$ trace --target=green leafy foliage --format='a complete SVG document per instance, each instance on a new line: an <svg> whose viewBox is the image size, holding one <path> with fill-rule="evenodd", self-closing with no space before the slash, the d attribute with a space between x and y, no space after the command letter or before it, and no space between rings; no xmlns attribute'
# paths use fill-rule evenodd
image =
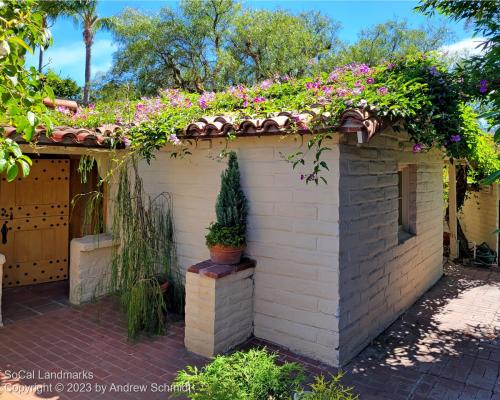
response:
<svg viewBox="0 0 500 400"><path fill-rule="evenodd" d="M356 400L360 397L354 394L352 388L341 385L340 381L343 375L339 373L328 380L323 376L317 376L312 384L310 384L311 391L299 395L299 400Z"/></svg>
<svg viewBox="0 0 500 400"><path fill-rule="evenodd" d="M293 167L300 167L303 172L300 177L307 183L327 182L324 176L329 168L322 155L329 150L328 142L344 111L351 108L362 108L408 132L415 145L414 152L426 151L434 147L443 148L451 158L468 158L474 149L468 143L478 131L478 121L463 114L468 110L463 106L470 98L462 89L464 77L458 71L448 71L445 65L430 54L416 54L371 67L365 64L351 64L341 67L332 67L329 73L322 73L313 78L291 79L287 77L277 77L249 87L238 85L217 93L205 92L198 94L172 89L162 90L159 96L132 102L128 100L99 104L93 109L71 118L59 114L61 123L90 127L113 121L124 123L124 132L130 140L132 149L148 160L154 157L154 151L168 144L174 144L173 152L178 155L183 153L180 135L189 124L207 115L229 115L237 124L249 117L264 118L282 111L290 111L295 122L288 132L308 134L305 148L286 157ZM314 109L315 114L324 114L321 118L300 119L298 113ZM234 139L234 134L229 131L228 140Z"/></svg>
<svg viewBox="0 0 500 400"><path fill-rule="evenodd" d="M498 79L500 67L500 7L498 1L463 1L441 0L421 0L417 10L426 15L433 15L436 11L456 21L463 20L473 27L475 35L485 39L480 45L482 53L465 59L460 63L458 73L463 76L462 91L465 96L478 107L481 112L481 117L487 120L494 135L495 142L500 142L500 80ZM498 181L499 173L495 170L484 183Z"/></svg>
<svg viewBox="0 0 500 400"><path fill-rule="evenodd" d="M228 247L235 247L237 248L246 245L246 228L244 225L228 226L224 226L217 223L213 223L208 227L209 233L205 236L207 246L210 247L217 245Z"/></svg>
<svg viewBox="0 0 500 400"><path fill-rule="evenodd" d="M209 226L209 232L206 237L206 244L210 247L217 244L229 247L239 247L244 245L246 241L246 225L248 209L246 198L241 188L239 167L236 152L229 152L228 157L228 165L221 175L221 187L216 202L215 209L217 218L217 222Z"/></svg>
<svg viewBox="0 0 500 400"><path fill-rule="evenodd" d="M69 77L65 78L61 77L53 71L49 70L46 75L46 83L52 88L54 95L58 98L63 98L76 100L80 98L81 93L81 89L75 81Z"/></svg>
<svg viewBox="0 0 500 400"><path fill-rule="evenodd" d="M137 172L136 162L122 164L120 172L112 230L113 236L120 242L113 255L111 289L118 294L127 318L128 334L129 338L134 339L142 332L151 335L163 334L165 330L167 305L160 287L159 276L166 277L173 287L175 300L181 314L183 309L184 290L176 256L171 201L167 194L152 198L145 195L140 177ZM133 174L133 183L130 178L129 173Z"/></svg>
<svg viewBox="0 0 500 400"><path fill-rule="evenodd" d="M33 11L37 3L32 0L20 1L14 0L0 1L0 173L6 171L8 180L13 181L21 170L24 177L28 174L31 163L28 157L23 156L18 144L9 139L5 139L3 134L4 126L14 126L23 139L28 142L33 139L36 127L42 123L50 133L53 125L50 114L43 103L43 97L54 97L53 92L48 85L44 85L43 80L34 67L25 69L25 59L26 53L33 53L34 46L46 44L50 39L50 33L43 25L43 15Z"/></svg>
<svg viewBox="0 0 500 400"><path fill-rule="evenodd" d="M336 34L339 25L318 13L295 15L285 11L247 10L234 0L183 0L177 9L165 8L155 15L149 15L133 9L126 9L113 20L113 32L119 47L115 55L112 77L116 80L129 81L138 88L141 94L153 95L164 87L174 87L189 91L221 90L229 84L245 83L249 84L276 74L282 75L301 76L312 68L318 60L332 54L337 43Z"/></svg>
<svg viewBox="0 0 500 400"><path fill-rule="evenodd" d="M253 349L247 352L238 352L224 356L218 356L210 363L201 369L194 367L188 366L186 370L180 371L175 381L176 385L190 388L189 392L180 392L173 396L186 396L190 399L195 400L289 400L295 392L300 390L304 377L302 367L295 363L285 363L277 366L277 355L268 352L264 349L260 350Z"/></svg>
<svg viewBox="0 0 500 400"><path fill-rule="evenodd" d="M359 33L357 41L352 44L344 46L339 52L337 56L339 62L344 63L356 62L371 65L379 64L386 60L392 59L420 52L427 52L435 50L442 46L449 37L449 30L444 26L437 26L429 24L417 29L411 27L406 20L389 20L382 23L363 30Z"/></svg>
<svg viewBox="0 0 500 400"><path fill-rule="evenodd" d="M478 117L477 113L469 106L462 106L462 129L461 133L465 139L468 147L466 155L470 166L468 170L469 179L473 182L477 182L500 169L500 154L498 150L498 146L494 141L492 135L482 131L476 123Z"/></svg>
<svg viewBox="0 0 500 400"><path fill-rule="evenodd" d="M228 165L225 171L221 175L221 188L216 203L215 208L218 224L225 227L239 226L246 226L247 212L247 201L240 184L240 173L236 153L230 151L228 158Z"/></svg>

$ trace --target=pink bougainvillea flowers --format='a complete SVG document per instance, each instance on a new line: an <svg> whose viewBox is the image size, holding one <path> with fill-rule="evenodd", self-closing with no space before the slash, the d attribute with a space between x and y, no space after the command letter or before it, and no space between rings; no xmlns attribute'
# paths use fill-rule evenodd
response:
<svg viewBox="0 0 500 400"><path fill-rule="evenodd" d="M388 88L383 86L378 89L378 94L382 96L387 95L389 92Z"/></svg>
<svg viewBox="0 0 500 400"><path fill-rule="evenodd" d="M178 138L176 134L170 134L169 136L169 140L175 145L179 145L181 144L181 140Z"/></svg>
<svg viewBox="0 0 500 400"><path fill-rule="evenodd" d="M267 79L260 83L259 87L263 90L269 89L273 82L269 79Z"/></svg>
<svg viewBox="0 0 500 400"><path fill-rule="evenodd" d="M309 90L316 90L321 88L321 83L317 81L313 82L307 82L306 85L306 89Z"/></svg>

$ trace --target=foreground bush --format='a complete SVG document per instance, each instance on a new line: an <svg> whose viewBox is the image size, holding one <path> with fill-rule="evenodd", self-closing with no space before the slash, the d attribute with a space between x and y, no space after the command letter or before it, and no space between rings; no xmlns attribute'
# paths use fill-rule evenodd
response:
<svg viewBox="0 0 500 400"><path fill-rule="evenodd" d="M189 388L189 392L178 393L177 396L186 396L190 399L197 400L338 400L354 400L358 399L351 389L340 385L341 373L328 380L324 376L316 377L314 382L310 386L311 391L303 392L303 385L305 378L303 367L296 363L285 363L281 365L276 364L277 354L269 353L264 349L257 350L253 349L247 352L237 352L230 355L216 357L212 362L201 369L189 366L186 370L179 372L174 384L179 386Z"/></svg>
<svg viewBox="0 0 500 400"><path fill-rule="evenodd" d="M285 363L281 366L276 363L277 355L269 353L265 350L251 350L247 352L238 352L225 356L218 356L209 364L201 369L189 366L184 370L180 372L175 381L176 385L190 387L190 393L179 393L193 400L288 400L293 398L294 393L300 390L304 377L303 368L297 363Z"/></svg>
<svg viewBox="0 0 500 400"><path fill-rule="evenodd" d="M323 376L316 377L314 383L310 385L312 391L296 396L301 400L356 400L360 397L354 394L352 388L343 386L339 383L343 375L339 374L332 377L329 381Z"/></svg>

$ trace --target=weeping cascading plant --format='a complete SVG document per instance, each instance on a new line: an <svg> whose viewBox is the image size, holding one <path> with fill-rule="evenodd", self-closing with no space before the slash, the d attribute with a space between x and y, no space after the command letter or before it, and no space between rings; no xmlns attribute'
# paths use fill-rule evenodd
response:
<svg viewBox="0 0 500 400"><path fill-rule="evenodd" d="M112 233L119 243L113 255L111 288L118 296L125 312L127 321L129 338L134 339L141 333L152 335L164 334L167 324L167 309L179 313L183 313L184 291L181 274L178 267L175 247L171 197L167 192L152 198L144 192L142 181L138 173L137 160L132 160L122 166L119 173L117 191L114 206ZM168 294L169 304L165 301L165 297L160 285L165 280L169 282Z"/></svg>

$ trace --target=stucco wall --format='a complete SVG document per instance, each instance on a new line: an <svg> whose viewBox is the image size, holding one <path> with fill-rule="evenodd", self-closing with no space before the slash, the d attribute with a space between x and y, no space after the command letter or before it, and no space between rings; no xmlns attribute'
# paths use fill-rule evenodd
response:
<svg viewBox="0 0 500 400"><path fill-rule="evenodd" d="M328 184L317 187L313 184L305 185L299 178L301 170L294 170L280 156L297 150L301 144L301 138L282 138L275 137L241 138L229 144L238 154L243 188L249 200L248 243L246 254L257 261L255 274L254 321L254 335L280 344L298 352L333 364L337 364L335 347L338 343L336 312L338 297L338 147L332 144L333 150L325 154L332 172L327 175ZM192 155L180 160L171 158L168 152L159 152L150 166L142 165L141 171L146 191L153 194L168 190L173 196L178 252L182 267L186 268L210 257L204 242L207 227L215 218L214 205L220 185L220 173L226 165L213 159L224 146L224 140L200 141L196 148L191 149Z"/></svg>
<svg viewBox="0 0 500 400"><path fill-rule="evenodd" d="M498 229L499 217L499 203L500 197L498 196L499 186L495 185L489 188L482 188L477 192L471 192L465 202L459 215L461 226L468 240L474 242L478 245L485 242L494 250L498 252L498 235L492 232Z"/></svg>
<svg viewBox="0 0 500 400"><path fill-rule="evenodd" d="M341 300L339 320L340 340L339 361L344 364L360 351L424 293L442 274L442 168L443 162L438 151L414 155L409 144L389 132L375 137L368 144L358 147L352 142L340 145L340 296ZM412 210L415 221L415 235L402 243L398 243L398 163L416 164L416 209Z"/></svg>

